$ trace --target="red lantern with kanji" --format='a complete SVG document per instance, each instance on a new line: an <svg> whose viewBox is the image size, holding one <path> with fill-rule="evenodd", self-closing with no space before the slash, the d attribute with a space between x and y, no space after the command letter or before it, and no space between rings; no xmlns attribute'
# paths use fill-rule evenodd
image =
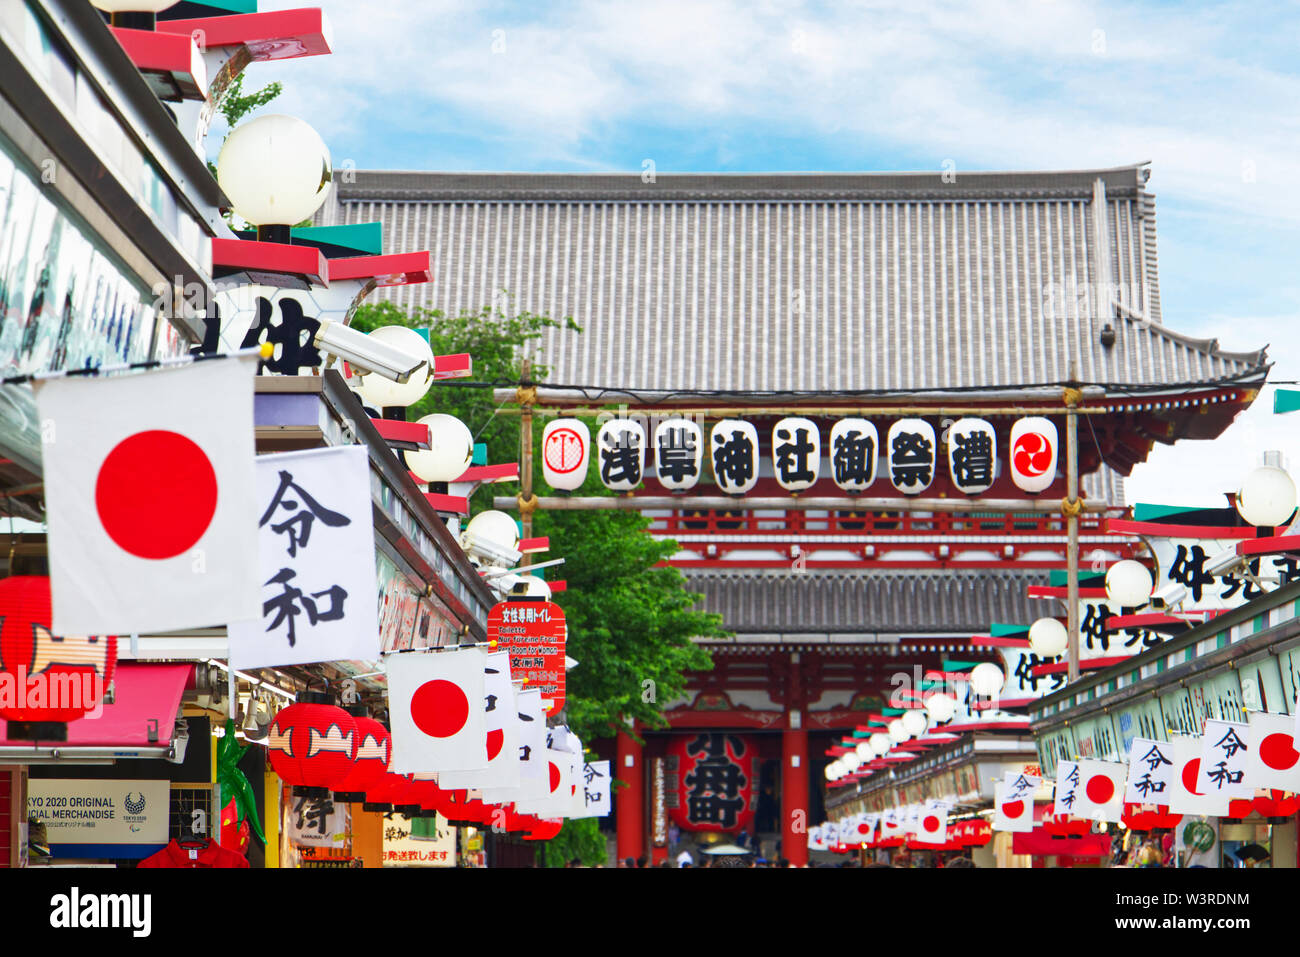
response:
<svg viewBox="0 0 1300 957"><path fill-rule="evenodd" d="M1257 796L1253 801L1253 806L1271 825L1283 824L1297 813L1300 808L1300 795L1285 791L1273 789L1265 796Z"/></svg>
<svg viewBox="0 0 1300 957"><path fill-rule="evenodd" d="M0 580L0 717L9 722L7 732L9 739L67 741L67 723L98 709L113 677L117 656L116 636L54 636L51 632L51 603L50 578L43 576L14 576Z"/></svg>
<svg viewBox="0 0 1300 957"><path fill-rule="evenodd" d="M312 692L300 695L298 702L278 712L273 721L268 736L268 755L273 769L285 783L292 785L296 796L326 797L346 781L353 769L359 738L355 718L342 708L333 705L330 695Z"/></svg>
<svg viewBox="0 0 1300 957"><path fill-rule="evenodd" d="M676 768L677 787L669 795L669 815L682 830L733 833L749 830L755 814L758 750L751 740L741 735L713 732L674 736L667 751L668 766Z"/></svg>
<svg viewBox="0 0 1300 957"><path fill-rule="evenodd" d="M379 782L387 771L391 754L391 735L385 726L366 714L364 707L358 706L354 709L348 709L355 719L357 731L357 747L353 766L347 777L337 788L333 798L337 802L357 803L366 801L366 792L375 784Z"/></svg>

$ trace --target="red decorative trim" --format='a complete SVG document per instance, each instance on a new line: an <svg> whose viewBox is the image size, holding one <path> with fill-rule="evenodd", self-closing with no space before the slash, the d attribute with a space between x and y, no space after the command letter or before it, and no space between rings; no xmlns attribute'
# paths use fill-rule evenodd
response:
<svg viewBox="0 0 1300 957"><path fill-rule="evenodd" d="M472 357L468 354L453 354L442 356L435 356L434 367L434 380L468 377L473 374Z"/></svg>
<svg viewBox="0 0 1300 957"><path fill-rule="evenodd" d="M431 282L431 254L427 251L387 255L348 257L329 260L329 277L331 281L375 279L379 287L386 287Z"/></svg>
<svg viewBox="0 0 1300 957"><path fill-rule="evenodd" d="M1154 628L1170 625L1189 625L1186 619L1163 613L1138 613L1127 615L1111 615L1106 618L1105 625L1107 632L1131 628Z"/></svg>
<svg viewBox="0 0 1300 957"><path fill-rule="evenodd" d="M1237 553L1243 556L1293 552L1300 551L1300 535L1275 535L1239 542L1236 547Z"/></svg>
<svg viewBox="0 0 1300 957"><path fill-rule="evenodd" d="M408 445L415 445L422 449L429 449L431 442L429 426L416 422L409 422L401 420L377 418L372 418L371 421L382 438L388 442L398 442ZM417 484L424 481L416 477Z"/></svg>
<svg viewBox="0 0 1300 957"><path fill-rule="evenodd" d="M1028 639L994 636L972 636L969 640L972 647L1003 647L1026 648L1031 647Z"/></svg>
<svg viewBox="0 0 1300 957"><path fill-rule="evenodd" d="M143 73L163 73L171 79L187 99L202 99L206 98L208 82L200 51L191 36L127 28L111 28L114 35L135 66Z"/></svg>
<svg viewBox="0 0 1300 957"><path fill-rule="evenodd" d="M319 249L309 246L220 238L212 238L213 267L279 273L305 277L313 285L328 286L329 264Z"/></svg>
<svg viewBox="0 0 1300 957"><path fill-rule="evenodd" d="M1134 534L1189 539L1248 539L1257 537L1257 530L1253 527L1229 526L1230 527L1167 524L1155 522L1142 522L1126 519L1109 519L1106 523L1106 532L1112 534Z"/></svg>
<svg viewBox="0 0 1300 957"><path fill-rule="evenodd" d="M296 9L290 10L230 15L216 17L158 21L157 31L190 35L201 34L201 46L207 48L242 45L247 47L255 60L266 61L328 54L332 52L327 37L329 32L328 22L320 9Z"/></svg>
<svg viewBox="0 0 1300 957"><path fill-rule="evenodd" d="M1027 715L1023 721L985 722L970 722L945 726L945 730L954 731L1017 730L1023 730L1029 728L1029 719Z"/></svg>
<svg viewBox="0 0 1300 957"><path fill-rule="evenodd" d="M1049 598L1068 599L1068 587L1056 586L1032 585L1027 588L1027 597L1031 599L1045 599ZM1081 587L1078 592L1080 599L1104 599L1108 597L1105 588L1087 588Z"/></svg>
<svg viewBox="0 0 1300 957"><path fill-rule="evenodd" d="M567 584L566 580L549 580L547 584L553 594L566 591L567 589Z"/></svg>
<svg viewBox="0 0 1300 957"><path fill-rule="evenodd" d="M1022 698L1020 699L1001 699L997 701L981 702L976 702L971 705L972 710L979 711L986 710L1018 708L1026 707L1038 699L1034 698Z"/></svg>
<svg viewBox="0 0 1300 957"><path fill-rule="evenodd" d="M524 554L540 553L549 550L549 537L533 537L535 538L521 539L519 543L519 551Z"/></svg>
<svg viewBox="0 0 1300 957"><path fill-rule="evenodd" d="M426 499L435 510L441 512L452 512L468 516L469 510L467 497L424 492Z"/></svg>
<svg viewBox="0 0 1300 957"><path fill-rule="evenodd" d="M1131 660L1132 656L1117 656L1084 660L1079 662L1080 671L1104 669ZM1030 670L1031 675L1036 677L1046 675L1062 673L1068 673L1068 662L1058 662L1033 666Z"/></svg>
<svg viewBox="0 0 1300 957"><path fill-rule="evenodd" d="M498 465L472 466L454 481L458 483L465 482L496 482L519 478L519 467L517 463L509 463Z"/></svg>

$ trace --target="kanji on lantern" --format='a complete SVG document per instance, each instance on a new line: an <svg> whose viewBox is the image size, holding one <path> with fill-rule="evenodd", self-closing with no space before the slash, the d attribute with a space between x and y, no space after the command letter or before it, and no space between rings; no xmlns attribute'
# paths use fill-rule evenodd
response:
<svg viewBox="0 0 1300 957"><path fill-rule="evenodd" d="M959 491L971 495L981 493L991 487L996 476L996 437L993 427L985 420L974 418L962 418L953 424L948 431L948 459L950 475L953 483Z"/></svg>
<svg viewBox="0 0 1300 957"><path fill-rule="evenodd" d="M751 423L739 420L722 420L714 425L711 433L712 465L715 480L720 490L729 495L743 495L755 486L758 476L758 455L759 445L757 431Z"/></svg>
<svg viewBox="0 0 1300 957"><path fill-rule="evenodd" d="M891 482L898 491L908 495L918 494L926 490L933 481L936 458L936 442L934 428L926 420L910 418L897 420L891 427L887 436L888 467Z"/></svg>
<svg viewBox="0 0 1300 957"><path fill-rule="evenodd" d="M598 432L596 445L599 464L599 472L602 483L612 491L629 491L637 487L641 482L644 469L646 438L644 430L639 423L626 419L614 419L603 424Z"/></svg>
<svg viewBox="0 0 1300 957"><path fill-rule="evenodd" d="M845 418L839 420L832 426L829 447L832 478L838 487L852 495L866 490L876 479L879 450L878 432L872 422L859 418Z"/></svg>
<svg viewBox="0 0 1300 957"><path fill-rule="evenodd" d="M698 481L701 473L704 444L701 427L693 421L686 419L669 419L660 423L655 429L654 440L656 455L656 472L660 484L673 491L684 491L693 488Z"/></svg>
<svg viewBox="0 0 1300 957"><path fill-rule="evenodd" d="M809 488L818 480L820 466L820 436L817 424L807 418L788 417L779 420L773 428L772 439L772 451L774 471L778 484L786 490L797 491Z"/></svg>

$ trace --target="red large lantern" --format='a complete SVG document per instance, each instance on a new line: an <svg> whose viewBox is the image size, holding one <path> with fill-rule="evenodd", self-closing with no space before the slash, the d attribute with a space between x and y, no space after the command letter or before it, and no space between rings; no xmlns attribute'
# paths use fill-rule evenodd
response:
<svg viewBox="0 0 1300 957"><path fill-rule="evenodd" d="M50 578L43 576L14 576L0 580L0 717L8 721L8 738L28 740L67 741L67 724L98 708L113 677L117 655L116 636L52 636Z"/></svg>
<svg viewBox="0 0 1300 957"><path fill-rule="evenodd" d="M563 819L538 819L534 825L523 835L524 840L537 841L550 840L558 835L563 826Z"/></svg>
<svg viewBox="0 0 1300 957"><path fill-rule="evenodd" d="M388 771L380 779L366 790L366 803L363 808L365 811L387 813L393 811L394 806L408 804L407 796L411 780L411 775L399 775Z"/></svg>
<svg viewBox="0 0 1300 957"><path fill-rule="evenodd" d="M1253 809L1252 799L1230 799L1228 812L1225 816L1225 820L1232 821L1239 821L1243 820L1251 814Z"/></svg>
<svg viewBox="0 0 1300 957"><path fill-rule="evenodd" d="M1060 815L1048 814L1042 821L1042 827L1051 837L1065 839L1083 837L1091 832L1091 820L1077 818L1067 814Z"/></svg>
<svg viewBox="0 0 1300 957"><path fill-rule="evenodd" d="M353 766L347 777L337 788L334 797L335 802L357 803L366 801L366 792L383 778L387 771L391 754L391 735L385 726L366 714L364 707L357 706L356 710L348 709L355 719L357 731L357 747Z"/></svg>
<svg viewBox="0 0 1300 957"><path fill-rule="evenodd" d="M332 704L332 698L327 694L308 692L299 696L298 702L278 712L272 723L268 737L268 754L273 769L285 783L292 785L295 795L309 797L326 797L346 781L353 769L359 737L355 718L343 709Z"/></svg>
<svg viewBox="0 0 1300 957"><path fill-rule="evenodd" d="M667 751L668 766L675 769L677 787L669 794L674 803L669 807L669 814L682 830L733 833L749 830L754 817L755 789L758 761L757 750L752 741L744 736L728 733L702 732L674 737Z"/></svg>

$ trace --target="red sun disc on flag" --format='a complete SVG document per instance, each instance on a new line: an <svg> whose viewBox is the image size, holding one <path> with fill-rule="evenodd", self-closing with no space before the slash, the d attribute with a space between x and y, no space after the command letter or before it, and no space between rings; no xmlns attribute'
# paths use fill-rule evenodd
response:
<svg viewBox="0 0 1300 957"><path fill-rule="evenodd" d="M1115 793L1115 784L1108 775L1095 775L1089 779L1085 789L1088 800L1097 805L1104 805L1112 799Z"/></svg>
<svg viewBox="0 0 1300 957"><path fill-rule="evenodd" d="M1203 796L1202 792L1196 790L1196 784L1199 776L1200 758L1198 757L1187 762L1182 769L1181 777L1183 785L1186 791L1195 796Z"/></svg>
<svg viewBox="0 0 1300 957"><path fill-rule="evenodd" d="M1286 770L1292 768L1300 759L1300 754L1296 751L1292 735L1278 732L1266 736L1260 744L1259 749L1259 757L1268 767L1278 770Z"/></svg>
<svg viewBox="0 0 1300 957"><path fill-rule="evenodd" d="M561 781L561 773L559 767L553 762L549 762L549 780L550 792L553 793L558 789Z"/></svg>
<svg viewBox="0 0 1300 957"><path fill-rule="evenodd" d="M97 512L106 534L123 550L139 558L157 560L172 558L187 551L202 538L212 521L218 500L217 476L211 462L200 446L185 436L172 431L152 430L133 434L117 444L104 459L97 476L95 491Z"/></svg>
<svg viewBox="0 0 1300 957"><path fill-rule="evenodd" d="M1002 809L1005 816L1009 818L1017 818L1023 814L1025 808L1024 801L1018 801L1007 802L1003 804Z"/></svg>
<svg viewBox="0 0 1300 957"><path fill-rule="evenodd" d="M504 731L501 729L488 730L486 738L487 754L489 761L494 760L501 751L504 744Z"/></svg>
<svg viewBox="0 0 1300 957"><path fill-rule="evenodd" d="M572 472L578 468L582 461L584 450L582 437L575 430L564 428L557 428L546 438L543 452L546 463L554 472L562 474Z"/></svg>
<svg viewBox="0 0 1300 957"><path fill-rule="evenodd" d="M933 816L927 816L923 822L923 829L927 832L937 832L940 823L937 817Z"/></svg>
<svg viewBox="0 0 1300 957"><path fill-rule="evenodd" d="M422 732L432 737L445 738L457 734L465 725L469 716L469 701L463 690L454 682L437 678L420 685L412 696L410 706L411 719Z"/></svg>

